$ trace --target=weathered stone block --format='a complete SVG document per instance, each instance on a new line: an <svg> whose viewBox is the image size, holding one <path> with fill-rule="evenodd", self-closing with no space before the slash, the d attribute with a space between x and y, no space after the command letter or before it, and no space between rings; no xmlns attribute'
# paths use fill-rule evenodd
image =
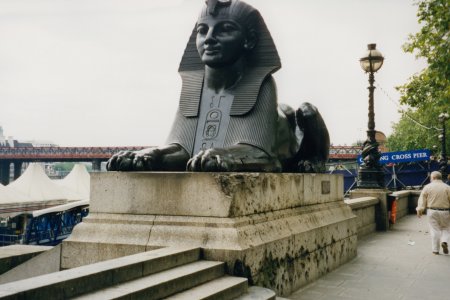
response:
<svg viewBox="0 0 450 300"><path fill-rule="evenodd" d="M353 213L357 216L356 222L357 222L358 233L358 237L361 237L375 231L376 229L376 210L379 203L379 199L375 197L361 197L363 198L350 199L345 201L352 209Z"/></svg>
<svg viewBox="0 0 450 300"><path fill-rule="evenodd" d="M383 189L356 189L350 192L350 198L354 199L365 197L376 197L379 201L375 211L376 215L376 229L380 231L388 231L389 227L388 204L387 197L390 191Z"/></svg>
<svg viewBox="0 0 450 300"><path fill-rule="evenodd" d="M398 191L392 193L391 196L395 198L397 202L397 210L396 219L398 220L405 216L409 213L409 206L411 191Z"/></svg>
<svg viewBox="0 0 450 300"><path fill-rule="evenodd" d="M306 175L286 173L282 174L268 173L190 173L184 172L162 173L150 172L130 173L111 172L107 173L93 173L91 177L91 197L90 212L142 215L200 216L211 217L235 217L249 215L256 213L274 211L295 207L329 202L343 199L342 186L342 177L323 174L310 174ZM323 185L329 185L329 189L322 193Z"/></svg>
<svg viewBox="0 0 450 300"><path fill-rule="evenodd" d="M91 213L63 244L63 267L69 268L106 259L162 247L179 246L202 247L204 259L226 261L227 273L248 277L251 283L263 285L285 295L347 261L356 255L356 219L350 208L343 201L342 176L319 174L219 173L100 173L93 176L92 181Z"/></svg>

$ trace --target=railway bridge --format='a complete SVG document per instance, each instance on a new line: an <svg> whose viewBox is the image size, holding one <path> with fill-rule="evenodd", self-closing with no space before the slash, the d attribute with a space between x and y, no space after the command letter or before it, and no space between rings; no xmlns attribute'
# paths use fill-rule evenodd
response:
<svg viewBox="0 0 450 300"><path fill-rule="evenodd" d="M14 179L18 178L21 174L22 164L29 162L92 162L93 171L99 171L100 169L101 162L106 161L114 154L123 150L131 150L135 151L145 148L144 146L131 146L127 147L0 147L0 182L5 185L9 183L11 164L13 164Z"/></svg>
<svg viewBox="0 0 450 300"><path fill-rule="evenodd" d="M106 161L114 154L123 150L137 151L149 146L128 146L126 147L0 147L0 183L5 185L9 183L10 173L10 165L13 164L14 179L18 178L21 174L22 164L28 162L92 162L93 171L100 171L101 162ZM330 161L343 160L356 160L357 155L361 152L360 146L330 146Z"/></svg>

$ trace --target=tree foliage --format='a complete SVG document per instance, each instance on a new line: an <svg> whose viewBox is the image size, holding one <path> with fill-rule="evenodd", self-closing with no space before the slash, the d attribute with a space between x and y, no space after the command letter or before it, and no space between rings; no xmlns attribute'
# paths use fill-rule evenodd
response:
<svg viewBox="0 0 450 300"><path fill-rule="evenodd" d="M53 167L53 168L55 171L70 172L73 168L75 163L69 162L62 162L60 163L55 163Z"/></svg>
<svg viewBox="0 0 450 300"><path fill-rule="evenodd" d="M387 141L387 146L390 151L403 151L415 149L432 149L436 146L439 147L435 150L440 150L440 143L438 139L438 134L440 134L440 130L436 130L436 128L432 128L430 129L422 127L413 121L414 120L423 124L432 124L437 118L435 114L425 114L409 109L404 115L399 122L393 125L393 132ZM447 140L447 149L449 149L450 144Z"/></svg>
<svg viewBox="0 0 450 300"><path fill-rule="evenodd" d="M76 163L72 162L59 162L61 163L56 163L53 165L53 169L56 171L67 172L67 173L71 171ZM91 168L91 164L86 164L86 167L87 171L91 171L92 167Z"/></svg>
<svg viewBox="0 0 450 300"><path fill-rule="evenodd" d="M438 133L435 129L426 130L410 120L407 114L428 127L438 128L442 127L438 120L438 115L443 112L450 112L450 0L420 0L418 4L418 20L422 27L420 31L409 36L409 41L402 47L405 52L414 53L417 58L425 58L428 66L420 72L410 77L407 83L397 88L401 94L400 102L410 107L398 123L393 126L394 131L388 140L388 147L392 150L402 150L418 148L429 148L439 143L436 137Z"/></svg>

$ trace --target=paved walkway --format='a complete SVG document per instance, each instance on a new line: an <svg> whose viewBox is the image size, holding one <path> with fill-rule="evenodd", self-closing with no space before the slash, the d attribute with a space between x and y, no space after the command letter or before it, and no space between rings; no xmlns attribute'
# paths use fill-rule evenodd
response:
<svg viewBox="0 0 450 300"><path fill-rule="evenodd" d="M385 232L378 232L362 238L358 244L358 254L356 258L313 283L292 294L287 298L295 300L323 300L360 299L364 300L381 299L430 300L445 300L450 299L450 255L442 255L432 255L431 244L426 217L419 219L415 216L407 216L399 221L392 230Z"/></svg>

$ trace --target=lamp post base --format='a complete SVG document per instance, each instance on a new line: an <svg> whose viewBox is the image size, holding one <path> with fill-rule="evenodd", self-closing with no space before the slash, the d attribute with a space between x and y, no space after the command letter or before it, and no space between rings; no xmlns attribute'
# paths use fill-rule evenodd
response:
<svg viewBox="0 0 450 300"><path fill-rule="evenodd" d="M359 170L358 174L357 183L357 188L364 189L383 189L385 188L384 183L384 173L380 168L379 170L375 169L369 169L361 167Z"/></svg>

